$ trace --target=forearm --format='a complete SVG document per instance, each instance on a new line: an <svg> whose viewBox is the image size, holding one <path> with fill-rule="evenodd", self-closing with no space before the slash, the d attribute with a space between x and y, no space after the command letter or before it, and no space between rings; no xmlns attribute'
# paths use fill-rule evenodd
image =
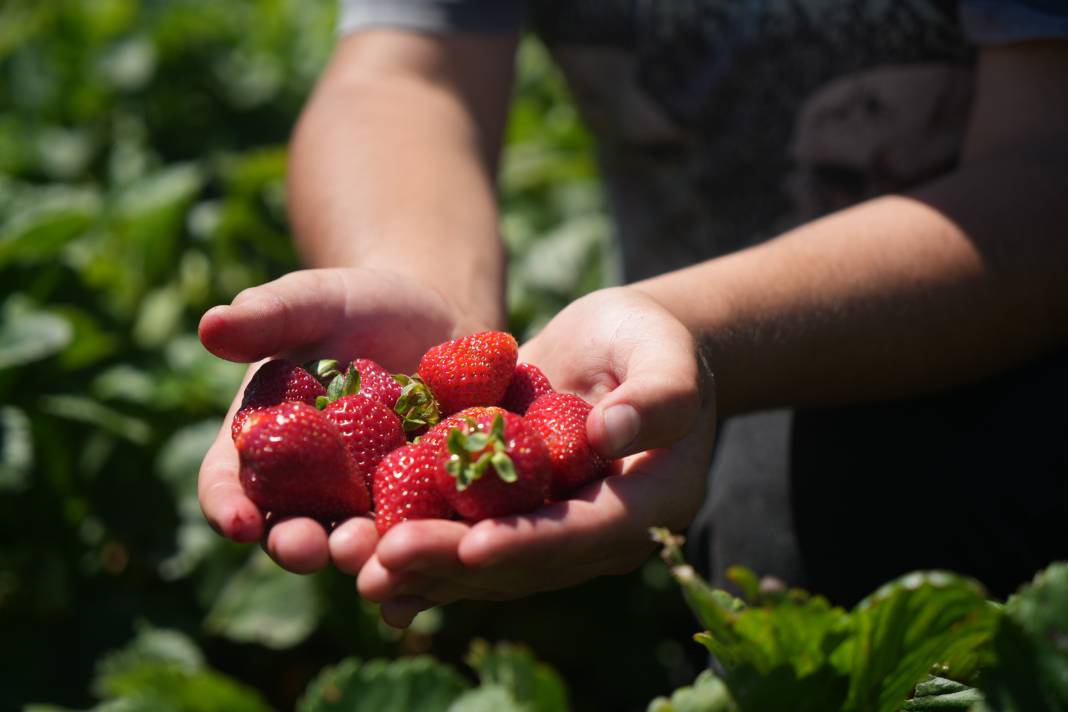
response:
<svg viewBox="0 0 1068 712"><path fill-rule="evenodd" d="M636 285L673 311L698 338L714 371L721 410L728 413L775 406L831 404L888 398L943 389L1000 371L1064 345L1068 334L1068 241L1064 240L1064 225L1068 223L1068 174L1057 156L1024 156L1018 159L985 158L909 197L893 196L874 200L807 225L760 246Z"/></svg>
<svg viewBox="0 0 1068 712"><path fill-rule="evenodd" d="M465 46L463 41L404 36L404 54L400 57L366 42L342 46L301 119L292 142L289 175L290 213L300 254L308 266L357 266L401 272L440 292L471 320L470 328L501 325L503 318L504 254L498 231L493 175L510 80L510 39L488 40L505 65L482 73L479 86L465 85L464 64L473 60L481 45ZM440 56L447 55L452 64L444 67Z"/></svg>

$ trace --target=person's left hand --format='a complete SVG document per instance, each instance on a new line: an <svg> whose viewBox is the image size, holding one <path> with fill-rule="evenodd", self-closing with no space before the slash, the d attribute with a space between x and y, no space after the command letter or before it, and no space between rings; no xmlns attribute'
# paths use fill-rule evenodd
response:
<svg viewBox="0 0 1068 712"><path fill-rule="evenodd" d="M592 447L611 457L624 457L621 473L583 487L566 500L550 504L530 514L486 520L474 524L442 520L408 521L387 532L359 574L357 588L364 597L381 603L382 616L391 626L404 627L424 608L461 599L506 600L576 584L601 575L626 573L639 566L653 548L647 529L662 525L676 531L686 527L701 506L714 438L715 417L710 375L704 372L693 337L683 325L653 299L629 287L598 291L569 305L521 350L520 360L540 366L557 390L579 394L595 405L586 424Z"/></svg>

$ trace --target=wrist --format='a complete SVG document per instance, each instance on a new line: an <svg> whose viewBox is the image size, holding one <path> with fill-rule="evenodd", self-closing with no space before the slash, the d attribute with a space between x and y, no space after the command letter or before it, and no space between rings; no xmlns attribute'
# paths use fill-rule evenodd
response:
<svg viewBox="0 0 1068 712"><path fill-rule="evenodd" d="M694 342L698 369L702 403L714 403L718 416L723 417L745 409L738 403L737 394L731 392L731 385L737 385L738 379L731 376L734 360L732 345L737 341L738 333L731 319L730 292L725 278L721 289L709 290L706 285L710 281L692 267L634 283L631 288L654 300L686 328Z"/></svg>

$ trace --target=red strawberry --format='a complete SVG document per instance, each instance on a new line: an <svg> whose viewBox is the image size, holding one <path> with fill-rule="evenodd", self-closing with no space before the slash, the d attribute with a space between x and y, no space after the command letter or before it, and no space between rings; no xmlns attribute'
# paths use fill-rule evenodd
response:
<svg viewBox="0 0 1068 712"><path fill-rule="evenodd" d="M586 421L592 406L577 395L563 393L550 393L540 397L531 404L524 418L527 425L540 436L546 445L551 459L551 497L559 500L569 492L588 482L605 477L609 474L609 461L592 449L588 443Z"/></svg>
<svg viewBox="0 0 1068 712"><path fill-rule="evenodd" d="M516 366L518 346L513 336L504 332L482 332L434 346L423 355L418 370L419 375L430 389L440 406L442 415L449 415L470 406L497 405L504 395Z"/></svg>
<svg viewBox="0 0 1068 712"><path fill-rule="evenodd" d="M439 451L444 447L451 429L459 426L467 420L487 415L490 419L497 414L503 414L505 410L496 406L477 406L465 409L446 418L433 427L418 440L419 444L432 450Z"/></svg>
<svg viewBox="0 0 1068 712"><path fill-rule="evenodd" d="M396 414L376 399L354 395L347 395L326 405L322 413L339 431L358 471L363 477L368 491L372 486L374 472L381 459L389 452L407 444L400 420Z"/></svg>
<svg viewBox="0 0 1068 712"><path fill-rule="evenodd" d="M254 412L289 401L296 401L313 404L318 396L324 395L326 391L319 381L298 364L284 359L277 359L266 362L252 377L245 389L241 406L235 414L232 424L232 437L236 440L247 417Z"/></svg>
<svg viewBox="0 0 1068 712"><path fill-rule="evenodd" d="M289 402L248 414L236 441L240 462L240 481L247 496L262 509L276 514L309 516L324 520L337 520L368 511L370 507L370 496L362 475L357 469L336 427L316 408L301 402Z"/></svg>
<svg viewBox="0 0 1068 712"><path fill-rule="evenodd" d="M376 524L379 534L383 534L398 523L411 519L450 518L454 512L446 501L437 491L435 484L435 473L441 466L437 453L420 445L407 445L394 450L383 458L374 473L373 488Z"/></svg>
<svg viewBox="0 0 1068 712"><path fill-rule="evenodd" d="M437 490L461 516L471 521L532 511L542 505L548 492L550 473L549 457L545 445L537 435L527 427L520 416L506 412L494 414L483 413L450 429L446 446L438 450L439 467L435 475Z"/></svg>
<svg viewBox="0 0 1068 712"><path fill-rule="evenodd" d="M506 392L501 402L501 406L514 413L525 414L530 405L540 396L554 391L548 379L537 366L527 363L519 363L516 367Z"/></svg>
<svg viewBox="0 0 1068 712"><path fill-rule="evenodd" d="M362 358L352 361L350 368L355 368L359 374L359 389L358 394L378 400L391 410L395 408L402 391L402 387L386 369L374 361L369 359Z"/></svg>

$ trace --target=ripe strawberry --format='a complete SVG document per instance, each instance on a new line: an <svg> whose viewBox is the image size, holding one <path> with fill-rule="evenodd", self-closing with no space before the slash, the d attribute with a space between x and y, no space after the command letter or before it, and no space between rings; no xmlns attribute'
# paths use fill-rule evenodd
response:
<svg viewBox="0 0 1068 712"><path fill-rule="evenodd" d="M516 367L506 392L501 402L501 406L514 413L525 414L530 405L540 396L554 391L548 379L537 366L527 363L518 363Z"/></svg>
<svg viewBox="0 0 1068 712"><path fill-rule="evenodd" d="M491 419L494 415L506 413L504 409L496 406L478 406L465 409L446 418L433 427L416 442L432 450L439 451L444 447L451 429L459 426L466 421L486 415Z"/></svg>
<svg viewBox="0 0 1068 712"><path fill-rule="evenodd" d="M336 427L316 408L301 402L288 402L248 414L236 441L240 462L240 481L247 496L262 509L278 515L305 515L324 520L337 520L368 511L370 507L370 496L362 475L357 469Z"/></svg>
<svg viewBox="0 0 1068 712"><path fill-rule="evenodd" d="M504 332L482 332L434 346L423 355L418 370L419 375L430 389L440 406L442 415L449 415L470 406L497 405L504 395L516 366L518 346L513 336Z"/></svg>
<svg viewBox="0 0 1068 712"><path fill-rule="evenodd" d="M358 394L378 400L391 410L395 408L402 391L402 387L386 369L371 359L361 358L351 362L350 369L355 368L359 375L359 389Z"/></svg>
<svg viewBox="0 0 1068 712"><path fill-rule="evenodd" d="M299 365L291 361L283 359L275 359L267 362L253 375L245 389L241 406L235 414L232 424L232 437L236 440L247 417L254 412L289 401L298 401L314 405L317 397L325 394L326 390L311 374Z"/></svg>
<svg viewBox="0 0 1068 712"><path fill-rule="evenodd" d="M520 416L507 412L494 414L482 413L450 429L446 446L438 450L439 466L435 476L437 490L458 514L471 521L532 511L542 505L548 492L550 473L549 457L545 445L537 435L527 427Z"/></svg>
<svg viewBox="0 0 1068 712"><path fill-rule="evenodd" d="M375 469L381 460L388 452L408 444L397 415L378 400L356 394L344 396L326 405L322 413L337 429L354 462L356 469L364 479L367 489L371 490Z"/></svg>
<svg viewBox="0 0 1068 712"><path fill-rule="evenodd" d="M551 462L551 495L553 499L563 498L567 493L588 482L605 477L609 474L609 461L592 449L588 443L586 421L592 406L577 395L562 393L550 393L540 397L531 404L524 418L527 425L542 438L547 447Z"/></svg>
<svg viewBox="0 0 1068 712"><path fill-rule="evenodd" d="M441 466L437 453L420 445L406 445L391 452L382 459L374 473L373 485L376 525L379 534L383 534L398 523L411 519L450 518L453 513L451 507L437 491L434 483L435 473Z"/></svg>

